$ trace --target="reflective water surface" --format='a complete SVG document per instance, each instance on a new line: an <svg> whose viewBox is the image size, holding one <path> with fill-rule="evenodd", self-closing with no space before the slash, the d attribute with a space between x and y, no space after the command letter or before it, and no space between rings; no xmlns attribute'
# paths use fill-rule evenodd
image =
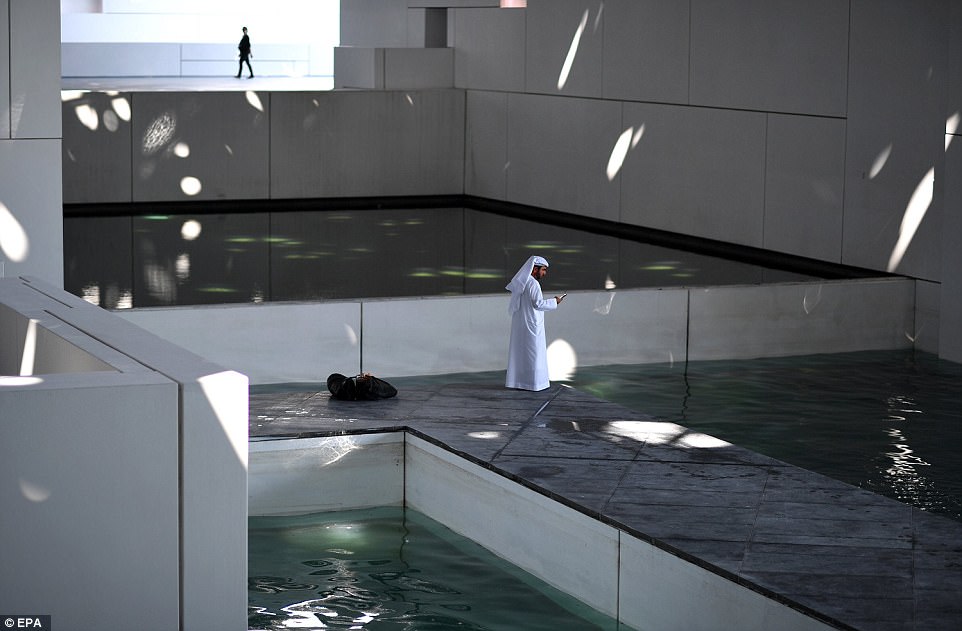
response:
<svg viewBox="0 0 962 631"><path fill-rule="evenodd" d="M179 214L64 218L65 289L105 308L298 300L500 293L518 267L530 254L541 254L550 260L552 286L562 290L770 283L812 279L804 275L563 227L464 208L432 208L424 209L314 210L187 215Z"/></svg>
<svg viewBox="0 0 962 631"><path fill-rule="evenodd" d="M249 519L249 629L319 628L423 631L448 629L483 630L522 629L535 631L616 630L616 621L595 611L502 560L481 547L411 509L381 508L367 510L282 517L255 517Z"/></svg>
<svg viewBox="0 0 962 631"><path fill-rule="evenodd" d="M797 357L660 364L580 367L566 384L665 421L676 423L789 463L962 522L962 366L927 353L908 351L877 351ZM453 376L400 378L392 381L397 387L426 380L479 380L503 383L503 372Z"/></svg>

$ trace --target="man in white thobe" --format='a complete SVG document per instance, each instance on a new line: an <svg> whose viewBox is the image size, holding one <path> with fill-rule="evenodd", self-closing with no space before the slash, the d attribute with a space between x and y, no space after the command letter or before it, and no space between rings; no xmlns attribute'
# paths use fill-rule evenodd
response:
<svg viewBox="0 0 962 631"><path fill-rule="evenodd" d="M565 295L544 299L539 281L547 274L548 262L540 256L531 256L521 267L506 287L511 293L509 312L512 318L506 379L506 387L535 391L539 391L549 387L545 331L544 326L544 311L556 309Z"/></svg>

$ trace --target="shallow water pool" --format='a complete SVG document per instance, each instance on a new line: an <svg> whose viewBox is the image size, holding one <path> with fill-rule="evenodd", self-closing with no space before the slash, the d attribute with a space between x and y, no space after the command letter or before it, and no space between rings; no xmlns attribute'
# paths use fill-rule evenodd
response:
<svg viewBox="0 0 962 631"><path fill-rule="evenodd" d="M445 629L483 630L514 629L555 631L566 630L616 629L616 621L565 595L416 511L397 507L280 517L253 517L249 519L249 629L313 628L430 631Z"/></svg>

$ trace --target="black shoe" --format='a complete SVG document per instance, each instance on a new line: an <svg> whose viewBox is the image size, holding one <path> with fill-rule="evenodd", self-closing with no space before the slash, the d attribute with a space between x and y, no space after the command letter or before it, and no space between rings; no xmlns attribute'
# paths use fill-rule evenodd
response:
<svg viewBox="0 0 962 631"><path fill-rule="evenodd" d="M239 74L234 78L241 78L241 75Z"/></svg>
<svg viewBox="0 0 962 631"><path fill-rule="evenodd" d="M254 78L254 76L252 73L248 78L250 79Z"/></svg>

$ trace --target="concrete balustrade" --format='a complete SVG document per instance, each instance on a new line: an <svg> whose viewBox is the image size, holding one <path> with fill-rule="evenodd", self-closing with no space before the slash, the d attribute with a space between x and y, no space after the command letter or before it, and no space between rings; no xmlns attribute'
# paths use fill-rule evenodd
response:
<svg viewBox="0 0 962 631"><path fill-rule="evenodd" d="M545 315L552 379L561 379L579 366L614 364L680 362L689 359L739 359L831 352L909 348L914 327L914 281L898 278L709 288L677 288L571 292L560 309ZM210 360L248 375L253 383L324 382L329 374L367 371L384 376L406 376L501 370L505 365L510 324L506 294L453 297L375 299L348 301L152 308L117 311L118 316Z"/></svg>
<svg viewBox="0 0 962 631"><path fill-rule="evenodd" d="M32 279L0 278L0 503L4 507L0 530L4 548L0 574L0 610L44 614L65 628L116 628L104 619L111 614L144 630L246 628L247 377L211 363L55 287ZM135 609L123 610L124 603L136 603Z"/></svg>

